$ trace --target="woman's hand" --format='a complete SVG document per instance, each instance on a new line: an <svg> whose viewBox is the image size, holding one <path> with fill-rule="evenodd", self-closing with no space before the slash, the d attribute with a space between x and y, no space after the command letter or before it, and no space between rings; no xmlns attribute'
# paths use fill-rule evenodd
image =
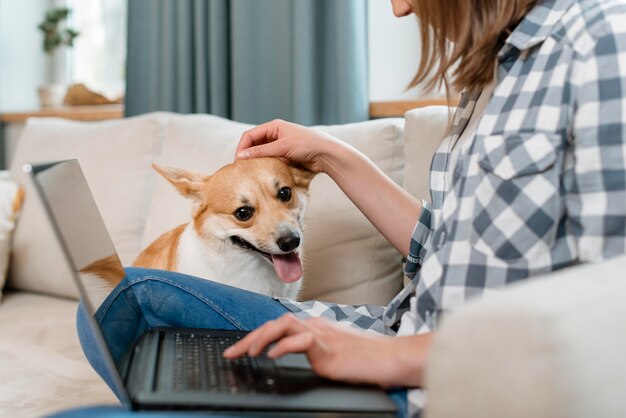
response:
<svg viewBox="0 0 626 418"><path fill-rule="evenodd" d="M348 150L350 148L331 136L313 129L280 120L276 120L254 127L243 134L237 147L236 158L243 159L265 157L275 157L285 159L316 173L326 172L326 167L330 158L337 154L340 149Z"/></svg>
<svg viewBox="0 0 626 418"><path fill-rule="evenodd" d="M270 321L251 333L223 353L226 358L236 358L244 355L257 356L271 343L276 343L268 352L268 357L275 358L288 353L305 353L314 371L319 375L330 379L354 383L376 384L383 387L402 386L421 386L423 366L430 341L430 335L396 338L369 334L346 328L322 318L314 318L304 321L299 320L291 314L286 314L274 321Z"/></svg>

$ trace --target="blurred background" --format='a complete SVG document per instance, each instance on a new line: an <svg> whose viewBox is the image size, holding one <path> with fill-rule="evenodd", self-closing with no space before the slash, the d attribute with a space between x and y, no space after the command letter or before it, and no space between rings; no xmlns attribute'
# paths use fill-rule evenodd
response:
<svg viewBox="0 0 626 418"><path fill-rule="evenodd" d="M78 104L98 104L95 95L89 103L89 93L97 93L103 105L125 102L124 114L130 116L156 110L165 110L186 113L211 113L244 122L258 123L277 117L305 124L345 123L370 118L370 104L388 101L419 100L441 95L437 93L426 94L418 88L406 91L406 87L416 69L420 50L417 23L413 17L394 18L389 0L131 0L0 0L0 113L35 110L42 107L40 88L51 87L53 103L43 103L44 107ZM45 31L41 27L47 14L66 8L69 12L56 23L62 43L50 51L44 51ZM87 90L74 90L74 102L63 101L67 87L78 84ZM64 32L68 29L77 35L65 45Z"/></svg>

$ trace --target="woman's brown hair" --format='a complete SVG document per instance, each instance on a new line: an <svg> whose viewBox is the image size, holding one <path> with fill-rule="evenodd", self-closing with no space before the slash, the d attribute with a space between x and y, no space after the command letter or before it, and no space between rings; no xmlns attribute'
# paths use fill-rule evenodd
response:
<svg viewBox="0 0 626 418"><path fill-rule="evenodd" d="M412 0L413 8L420 21L422 48L420 64L417 73L411 82L410 88L425 81L427 89L444 86L448 92L452 89L459 92L480 89L493 80L497 55L507 37L533 6L542 0ZM451 71L451 83L447 78Z"/></svg>

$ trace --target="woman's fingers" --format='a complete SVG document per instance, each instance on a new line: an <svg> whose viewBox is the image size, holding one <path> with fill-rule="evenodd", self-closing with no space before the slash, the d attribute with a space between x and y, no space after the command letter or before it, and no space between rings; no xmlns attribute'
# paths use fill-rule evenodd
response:
<svg viewBox="0 0 626 418"><path fill-rule="evenodd" d="M271 343L280 339L286 336L302 332L307 330L306 325L292 314L287 314L282 316L277 320L269 323L265 326L261 328L259 333L249 347L248 354L252 356L255 356L261 353L265 347Z"/></svg>
<svg viewBox="0 0 626 418"><path fill-rule="evenodd" d="M253 331L248 334L242 339L225 350L223 353L225 358L236 358L246 354L251 343L256 338L255 335L259 333L262 327Z"/></svg>
<svg viewBox="0 0 626 418"><path fill-rule="evenodd" d="M301 353L306 352L314 346L315 342L315 336L313 332L302 332L281 339L277 344L268 351L268 356L271 358L276 358L289 353Z"/></svg>
<svg viewBox="0 0 626 418"><path fill-rule="evenodd" d="M288 150L283 142L279 141L254 146L245 149L241 151L236 154L236 159L246 159L266 157L278 157L282 159L287 162L289 160L285 158Z"/></svg>
<svg viewBox="0 0 626 418"><path fill-rule="evenodd" d="M279 120L274 120L260 125L259 125L245 132L240 139L236 152L236 158L239 159L253 158L250 154L249 149L255 147L275 141L279 136L280 125L286 122Z"/></svg>
<svg viewBox="0 0 626 418"><path fill-rule="evenodd" d="M225 351L224 356L228 358L235 358L246 354L255 356L262 352L265 347L271 343L287 335L291 335L298 332L306 329L305 325L291 314L286 314L275 320L270 321L248 335Z"/></svg>
<svg viewBox="0 0 626 418"><path fill-rule="evenodd" d="M280 158L283 162L302 166L316 173L324 172L325 157L333 156L340 141L327 134L302 126L280 120L276 120L254 127L243 134L237 147L235 160L240 160L267 157Z"/></svg>

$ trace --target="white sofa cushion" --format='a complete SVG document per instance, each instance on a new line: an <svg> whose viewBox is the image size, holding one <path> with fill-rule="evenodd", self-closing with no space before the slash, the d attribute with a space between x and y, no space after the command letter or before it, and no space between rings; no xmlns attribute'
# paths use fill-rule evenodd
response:
<svg viewBox="0 0 626 418"><path fill-rule="evenodd" d="M39 417L72 407L97 404L116 404L117 400L109 388L88 363L79 345L75 329L77 302L53 297L31 294L24 292L7 292L0 308L0 347L0 416L16 418Z"/></svg>
<svg viewBox="0 0 626 418"><path fill-rule="evenodd" d="M432 349L427 371L428 403L428 418L438 418L462 416L469 418L541 418L564 417L574 418L593 417L615 418L623 417L626 410L626 355L626 281L623 274L626 269L626 255L603 263L570 268L547 276L539 277L490 295L444 318Z"/></svg>
<svg viewBox="0 0 626 418"><path fill-rule="evenodd" d="M332 181L326 176L320 175L312 183L310 189L310 203L305 222L304 271L305 280L301 298L324 300L345 303L371 303L386 304L399 290L402 284L401 256L376 230ZM241 134L251 126L212 116L202 115L185 116L169 114L164 134L165 140L158 163L197 171L209 174L233 160L235 149ZM402 146L403 138L403 121L398 118L332 126L316 127L354 146L369 157L398 184L402 184L402 172L404 165ZM190 220L191 203L179 195L169 183L159 178L156 184L147 220L143 243L144 247L166 231Z"/></svg>
<svg viewBox="0 0 626 418"><path fill-rule="evenodd" d="M161 119L152 115L117 121L84 123L52 118L29 120L20 139L11 164L11 174L25 189L25 199L21 217L15 232L9 284L12 288L63 296L77 297L76 289L58 243L30 180L22 170L23 163L46 162L74 158L79 160L105 223L123 262L130 263L141 248L141 240L150 198L151 184L154 180L150 165L160 149Z"/></svg>

